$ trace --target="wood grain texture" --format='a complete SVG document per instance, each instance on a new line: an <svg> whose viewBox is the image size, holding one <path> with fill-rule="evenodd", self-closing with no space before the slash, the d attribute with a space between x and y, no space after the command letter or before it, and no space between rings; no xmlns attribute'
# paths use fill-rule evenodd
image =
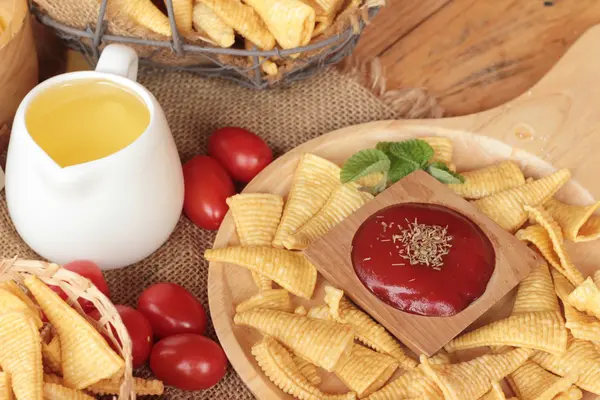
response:
<svg viewBox="0 0 600 400"><path fill-rule="evenodd" d="M352 58L354 63L361 63L379 56L386 74L388 89L400 89L410 87L427 87L433 95L438 96L448 115L462 115L485 110L517 97L538 81L586 29L600 21L600 2L593 0L553 0L551 6L544 6L544 0L513 0L491 1L459 0L422 0L418 1L388 0L388 6L381 10L365 31ZM57 57L65 51L48 35L40 35L38 49L42 57L40 62L42 78L58 73L56 66L65 61L63 57Z"/></svg>
<svg viewBox="0 0 600 400"><path fill-rule="evenodd" d="M600 197L600 181L596 178L600 167L600 160L595 154L600 145L600 81L596 77L600 67L600 53L596 50L600 39L600 27L594 27L584 34L547 76L522 96L504 105L482 113L447 119L411 121L382 121L341 129L305 143L276 160L258 175L246 188L245 192L267 192L284 195L288 193L293 172L302 153L311 152L340 164L357 150L374 147L378 141L393 140L404 140L412 137L438 135L452 138L454 146L454 161L459 171L477 168L511 158L520 164L527 176L546 176L558 167L570 167L574 177L558 194L559 198L572 204L590 204L594 197ZM234 265L211 263L209 271L209 304L216 332L230 361L238 373L259 399L292 399L274 386L259 369L250 353L250 346L261 337L255 331L233 325L232 320L235 305L256 292L249 272ZM567 245L567 249L575 264L586 276L596 271L600 262L600 247L594 242ZM468 328L472 329L506 316L510 313L514 299L512 292ZM215 248L237 243L233 221L229 213L222 224L215 241ZM327 281L320 277L312 300L296 302L305 306L323 304L323 288ZM324 378L323 390L335 393L346 392L345 387L333 377L328 376ZM586 394L585 400L594 399L592 395Z"/></svg>
<svg viewBox="0 0 600 400"><path fill-rule="evenodd" d="M362 35L358 45L354 52L354 56L358 59L362 59L367 60L382 53L407 34L417 27L424 21L453 0L425 0L417 1L395 0L388 0L386 7L382 9L366 28Z"/></svg>
<svg viewBox="0 0 600 400"><path fill-rule="evenodd" d="M553 0L548 7L543 0L513 0L491 1L461 0L388 0L388 6L381 10L362 35L352 61L360 63L380 56L387 78L387 89L399 89L411 87L427 87L433 95L437 95L449 115L462 115L485 110L517 97L538 81L585 30L600 21L600 2L593 0ZM60 72L57 66L64 62L64 46L60 46L50 34L39 35L38 43L42 79Z"/></svg>
<svg viewBox="0 0 600 400"><path fill-rule="evenodd" d="M32 17L32 25L38 57L39 73L39 81L41 82L56 75L66 72L73 72L67 66L67 48L65 42L58 38L53 29L42 24ZM78 52L76 57L84 59Z"/></svg>
<svg viewBox="0 0 600 400"><path fill-rule="evenodd" d="M552 2L553 6L544 6L544 1L503 0L499 1L452 0L417 26L411 26L410 21L430 12L431 2L410 2L412 7L399 5L393 2L376 17L359 46L359 61L379 57L386 72L388 88L427 87L432 95L438 96L449 115L462 115L491 108L518 96L540 79L586 29L600 21L600 2L593 0L556 0ZM407 34L396 28L399 35L388 33L395 18L399 24L405 23L411 28Z"/></svg>
<svg viewBox="0 0 600 400"><path fill-rule="evenodd" d="M422 171L417 171L396 183L339 224L307 248L304 253L324 277L336 287L343 290L353 301L382 325L415 353L431 356L480 317L519 283L540 262L536 255L523 243L482 214L470 203L452 192L449 188ZM453 316L440 318L415 315L400 311L382 302L362 284L355 273L351 257L353 236L364 221L378 211L393 205L404 203L421 203L442 205L458 212L477 224L484 232L494 246L495 256L495 269L484 294L463 311Z"/></svg>

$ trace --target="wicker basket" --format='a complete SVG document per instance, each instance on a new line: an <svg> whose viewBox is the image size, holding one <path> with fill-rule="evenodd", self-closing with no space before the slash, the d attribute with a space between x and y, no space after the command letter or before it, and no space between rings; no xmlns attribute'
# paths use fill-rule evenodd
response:
<svg viewBox="0 0 600 400"><path fill-rule="evenodd" d="M134 400L136 396L133 386L132 365L132 343L127 331L115 307L108 298L87 279L58 265L40 261L17 259L3 259L0 264L0 282L11 280L23 287L24 278L33 275L37 276L40 280L49 285L59 286L68 296L67 301L79 314L83 316L102 333L109 337L125 361L125 368L118 400ZM90 300L100 313L101 317L98 322L85 314L78 302L79 298ZM113 329L109 329L112 325Z"/></svg>
<svg viewBox="0 0 600 400"><path fill-rule="evenodd" d="M91 65L95 65L102 48L109 43L125 43L135 48L143 64L193 72L206 77L220 77L234 81L244 86L261 89L293 82L310 76L327 66L338 62L352 52L365 25L376 13L385 0L363 0L362 5L342 12L331 26L306 46L291 49L263 51L215 47L204 41L198 34L198 39L182 38L177 31L173 16L172 0L165 0L173 34L171 38L158 35L117 16L107 16L107 0L32 0L32 10L40 22L54 29L61 38L72 48L82 53ZM263 72L261 67L268 59L277 60L280 66L276 75L271 76Z"/></svg>

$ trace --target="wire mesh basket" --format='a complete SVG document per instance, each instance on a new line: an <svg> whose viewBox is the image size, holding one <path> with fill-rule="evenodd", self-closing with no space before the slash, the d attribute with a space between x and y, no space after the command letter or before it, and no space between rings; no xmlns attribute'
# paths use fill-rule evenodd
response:
<svg viewBox="0 0 600 400"><path fill-rule="evenodd" d="M259 50L255 47L249 49L239 48L223 48L211 45L207 42L189 41L178 32L174 15L173 0L164 0L172 34L170 38L150 35L131 35L128 30L116 35L107 14L108 0L98 0L97 14L94 21L90 21L91 13L86 9L87 20L77 16L76 20L63 8L65 0L33 0L31 3L32 11L41 23L52 28L67 44L70 48L82 53L90 65L95 65L104 46L111 43L120 43L132 46L140 56L140 64L193 72L205 77L219 77L233 81L243 86L259 89L288 84L309 77L325 67L337 63L352 52L368 20L376 14L383 3L379 0L363 0L357 8L342 21L305 46L288 49ZM264 66L270 60L278 60L279 67L276 74L266 74Z"/></svg>

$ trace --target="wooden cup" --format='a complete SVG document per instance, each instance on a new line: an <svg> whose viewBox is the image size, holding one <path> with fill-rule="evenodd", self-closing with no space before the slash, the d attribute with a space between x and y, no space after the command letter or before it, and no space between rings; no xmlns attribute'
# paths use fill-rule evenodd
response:
<svg viewBox="0 0 600 400"><path fill-rule="evenodd" d="M21 101L25 96L38 82L38 66L36 49L33 35L31 18L26 0L8 0L8 4L13 3L13 14L6 30L0 34L0 153L5 151L8 144L9 129L1 129L5 126L10 127L15 113ZM7 0L0 0L5 3Z"/></svg>
<svg viewBox="0 0 600 400"><path fill-rule="evenodd" d="M417 354L424 354L431 356L480 317L514 288L540 261L534 252L508 232L504 230L476 209L472 204L458 196L448 188L423 171L416 171L390 187L316 241L305 250L305 254L325 278L335 286L344 290L345 294L401 341ZM352 241L355 234L363 222L374 213L390 206L403 203L415 203L441 205L458 212L477 224L490 240L495 250L495 269L484 294L464 310L452 316L444 317L430 317L406 313L386 304L369 291L360 281L355 273L351 258Z"/></svg>

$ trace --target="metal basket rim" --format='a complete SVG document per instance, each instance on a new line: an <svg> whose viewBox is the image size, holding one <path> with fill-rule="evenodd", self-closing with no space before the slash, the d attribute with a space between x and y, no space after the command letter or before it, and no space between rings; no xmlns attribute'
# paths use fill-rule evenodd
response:
<svg viewBox="0 0 600 400"><path fill-rule="evenodd" d="M181 53L189 52L252 57L287 57L299 53L318 50L354 35L359 35L360 31L356 33L351 25L342 32L307 45L289 49L257 50L251 50L231 48L211 47L181 42L180 33L175 29L176 34L172 35L172 40L153 40L119 35L105 34L106 22L103 18L108 0L102 0L98 21L94 30L88 24L85 29L78 29L54 20L31 1L32 12L41 23L64 33L94 40L94 48L103 41L136 44L169 48L178 53L176 44L179 39ZM369 18L374 17L379 10L379 6L369 7ZM166 0L167 7L172 4L172 0ZM361 20L361 28L365 23Z"/></svg>
<svg viewBox="0 0 600 400"><path fill-rule="evenodd" d="M100 57L100 48L103 43L113 43L134 44L155 48L151 55L140 56L140 64L158 67L170 70L191 72L206 77L221 77L248 88L259 89L285 85L309 77L319 70L336 63L350 54L367 22L377 14L381 6L377 5L369 5L367 0L363 6L368 12L368 16L358 18L359 27L352 25L340 32L304 46L291 49L279 49L267 50L214 47L209 44L205 46L182 42L180 34L177 30L174 18L172 0L165 0L168 16L173 34L168 40L154 40L128 36L105 34L109 22L105 19L108 0L101 0L96 26L92 27L90 22L83 28L76 28L55 20L32 0L29 1L32 12L41 23L51 28L66 42L68 46L81 53L92 67ZM152 57L161 49L170 50L176 58L183 58L187 55L197 55L211 63L198 63L180 64L155 61ZM282 59L291 59L296 53L307 57L293 57L294 65L290 68L286 68L275 77L263 73L262 66L270 57L278 57ZM240 66L235 63L222 60L219 55L251 59L251 66Z"/></svg>

